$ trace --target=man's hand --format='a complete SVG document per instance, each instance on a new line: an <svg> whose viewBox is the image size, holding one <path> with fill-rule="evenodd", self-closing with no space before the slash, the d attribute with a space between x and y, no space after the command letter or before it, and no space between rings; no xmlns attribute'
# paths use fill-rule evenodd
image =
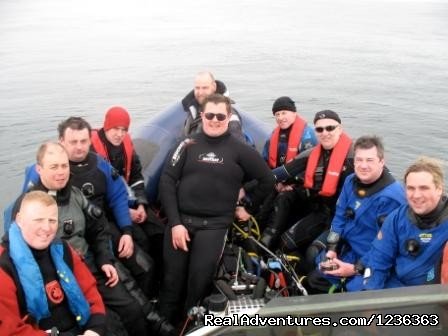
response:
<svg viewBox="0 0 448 336"><path fill-rule="evenodd" d="M147 218L147 214L145 208L143 204L141 204L136 208L138 209L128 209L130 210L130 214L132 221L132 222L137 223L139 224L144 222Z"/></svg>
<svg viewBox="0 0 448 336"><path fill-rule="evenodd" d="M238 221L246 221L250 219L251 215L246 211L244 207L240 206L237 206L235 210L235 214L234 214Z"/></svg>
<svg viewBox="0 0 448 336"><path fill-rule="evenodd" d="M281 182L277 183L276 183L275 187L277 191L277 192L281 193L279 192L289 191L293 190L293 186L292 185L288 185Z"/></svg>
<svg viewBox="0 0 448 336"><path fill-rule="evenodd" d="M322 273L329 275L340 277L350 277L356 274L355 268L353 264L344 262L336 258L335 258L330 261L338 266L338 268L337 269L329 271L325 271Z"/></svg>
<svg viewBox="0 0 448 336"><path fill-rule="evenodd" d="M119 279L117 272L114 266L110 264L104 264L101 268L101 269L105 274L108 279L105 285L109 287L113 287L118 283Z"/></svg>
<svg viewBox="0 0 448 336"><path fill-rule="evenodd" d="M238 197L238 201L239 201L245 197L246 196L246 192L245 192L244 188L240 188Z"/></svg>
<svg viewBox="0 0 448 336"><path fill-rule="evenodd" d="M81 335L84 336L100 336L99 334L91 330L87 330Z"/></svg>
<svg viewBox="0 0 448 336"><path fill-rule="evenodd" d="M117 255L121 258L129 258L131 257L133 253L134 247L133 241L131 236L127 234L123 234L120 239L119 242L118 249L119 255Z"/></svg>
<svg viewBox="0 0 448 336"><path fill-rule="evenodd" d="M180 249L186 252L188 252L188 248L187 244L190 240L190 238L187 230L184 225L180 224L175 226L171 228L172 234L172 243L175 250Z"/></svg>

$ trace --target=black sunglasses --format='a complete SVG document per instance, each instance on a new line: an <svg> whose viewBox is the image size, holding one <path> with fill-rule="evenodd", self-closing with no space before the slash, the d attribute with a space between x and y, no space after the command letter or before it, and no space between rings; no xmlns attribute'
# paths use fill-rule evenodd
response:
<svg viewBox="0 0 448 336"><path fill-rule="evenodd" d="M329 126L321 127L315 127L315 131L318 133L322 133L325 129L327 132L331 132L335 130L339 125L327 125Z"/></svg>
<svg viewBox="0 0 448 336"><path fill-rule="evenodd" d="M227 117L227 115L222 113L217 113L208 112L204 113L204 115L207 120L213 120L213 119L215 116L218 121L224 121Z"/></svg>

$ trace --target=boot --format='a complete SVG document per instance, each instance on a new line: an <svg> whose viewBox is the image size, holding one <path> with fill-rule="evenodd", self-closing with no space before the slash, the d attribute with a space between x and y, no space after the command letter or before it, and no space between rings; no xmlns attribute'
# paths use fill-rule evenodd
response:
<svg viewBox="0 0 448 336"><path fill-rule="evenodd" d="M263 232L263 233L261 237L260 242L264 245L269 249L271 249L277 242L279 236L279 232L278 230L271 227L267 227Z"/></svg>
<svg viewBox="0 0 448 336"><path fill-rule="evenodd" d="M151 303L149 310L149 312L146 317L148 324L148 330L150 331L150 335L169 336L176 336L177 334L174 327L170 324L166 318L160 315L156 310L154 304Z"/></svg>

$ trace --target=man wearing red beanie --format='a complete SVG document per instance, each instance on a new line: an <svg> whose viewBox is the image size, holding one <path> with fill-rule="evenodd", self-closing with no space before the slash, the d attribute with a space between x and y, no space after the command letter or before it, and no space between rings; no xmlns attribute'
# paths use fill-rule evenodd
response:
<svg viewBox="0 0 448 336"><path fill-rule="evenodd" d="M148 203L145 194L144 179L141 173L141 164L138 156L135 152L132 140L128 133L130 122L130 117L128 111L122 107L118 106L113 106L106 112L103 127L102 129L92 131L92 146L95 151L112 164L112 165L126 181L135 196L135 200L136 206L130 209L131 217L134 223L141 223L145 221L147 217L145 207Z"/></svg>
<svg viewBox="0 0 448 336"><path fill-rule="evenodd" d="M129 114L126 109L122 108L124 107L115 106L109 109L106 113L104 121L104 125L103 127L105 131L107 131L114 128L123 128L127 131L129 129L130 123L130 118Z"/></svg>
<svg viewBox="0 0 448 336"><path fill-rule="evenodd" d="M156 261L156 268L161 266L161 258L164 227L163 223L159 220L155 214L148 206L148 201L145 194L145 188L144 179L142 173L142 166L139 157L135 151L132 140L128 132L130 124L130 116L128 112L125 108L119 106L115 106L108 109L105 116L103 128L98 130L92 130L92 149L111 163L111 164L125 180L128 186L129 196L129 207L131 218L133 223L134 239L137 244ZM151 286L151 293L145 293L151 297L156 294L157 286Z"/></svg>

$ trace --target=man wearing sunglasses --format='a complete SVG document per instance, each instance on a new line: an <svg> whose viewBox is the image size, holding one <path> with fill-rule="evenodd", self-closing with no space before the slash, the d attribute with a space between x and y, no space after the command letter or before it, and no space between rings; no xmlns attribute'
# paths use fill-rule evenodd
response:
<svg viewBox="0 0 448 336"><path fill-rule="evenodd" d="M202 119L199 110L205 99L212 94L217 93L228 97L229 93L226 86L222 81L216 80L211 72L205 71L197 74L194 81L194 87L182 100L182 105L187 115L184 126L184 135L188 136L202 131ZM242 129L242 125L240 117L238 113L235 109L232 109L232 113L229 120L229 129L230 133L239 139L245 142L245 138Z"/></svg>
<svg viewBox="0 0 448 336"><path fill-rule="evenodd" d="M176 319L185 315L190 308L200 304L202 299L208 294L212 284L214 274L222 252L227 231L235 216L241 218L257 209L264 198L273 188L275 178L259 153L254 149L229 134L229 123L231 116L231 104L228 98L218 94L214 94L205 98L201 110L203 132L195 134L179 143L168 157L160 181L160 194L162 205L168 217L168 223L164 241L164 278L160 299L160 310L172 323L177 323ZM237 208L235 212L239 191L245 181L258 181L258 187L251 195L251 202ZM182 303L183 293L187 293L186 300ZM182 314L177 313L183 309Z"/></svg>
<svg viewBox="0 0 448 336"><path fill-rule="evenodd" d="M295 159L275 169L274 174L278 182L295 183L299 201L295 204L300 215L300 220L281 236L281 245L284 250L295 250L304 253L311 242L324 231L328 228L335 211L336 202L343 185L345 178L353 172L353 156L352 141L348 135L343 132L340 116L332 110L325 110L317 113L314 118L315 133L320 144L298 155ZM265 228L265 235L282 235L277 228Z"/></svg>

